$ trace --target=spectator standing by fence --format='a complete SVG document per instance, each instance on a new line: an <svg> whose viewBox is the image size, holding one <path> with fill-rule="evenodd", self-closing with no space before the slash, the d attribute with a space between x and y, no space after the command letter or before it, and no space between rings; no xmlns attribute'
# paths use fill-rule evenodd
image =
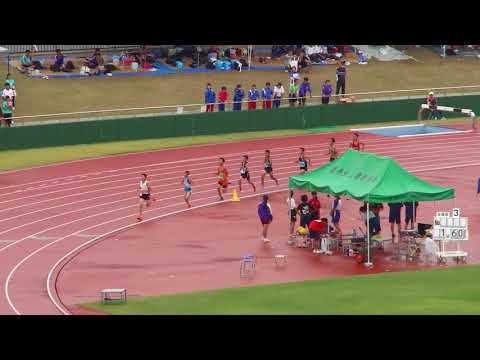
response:
<svg viewBox="0 0 480 360"><path fill-rule="evenodd" d="M255 84L254 83L248 93L248 110L255 110L256 108L256 104L257 100L260 96L258 89L257 89Z"/></svg>
<svg viewBox="0 0 480 360"><path fill-rule="evenodd" d="M16 93L15 94L15 90L11 89L10 82L5 81L4 88L2 92L2 100L12 99L11 100L13 105L12 106L14 111L15 104L14 101Z"/></svg>
<svg viewBox="0 0 480 360"><path fill-rule="evenodd" d="M208 83L204 94L205 96L206 112L213 112L214 108L215 100L216 98L214 90L212 88L210 83Z"/></svg>
<svg viewBox="0 0 480 360"><path fill-rule="evenodd" d="M17 97L16 90L16 82L13 78L12 80L11 76L9 72L6 77L5 83L8 83L13 91L13 110L15 110L16 102L16 95Z"/></svg>
<svg viewBox="0 0 480 360"><path fill-rule="evenodd" d="M228 94L227 90L225 86L223 86L220 91L218 95L219 104L218 105L218 111L221 112L225 111L225 103L227 102L228 98Z"/></svg>
<svg viewBox="0 0 480 360"><path fill-rule="evenodd" d="M328 104L330 100L330 97L333 91L332 84L331 86L330 80L327 79L323 85L322 88L322 104Z"/></svg>
<svg viewBox="0 0 480 360"><path fill-rule="evenodd" d="M5 127L11 127L12 122L13 110L13 103L9 96L4 98L2 96L2 106L3 122Z"/></svg>
<svg viewBox="0 0 480 360"><path fill-rule="evenodd" d="M299 106L305 106L307 92L308 93L310 94L310 98L312 98L311 86L308 78L306 77L305 76L304 80L300 86L299 91Z"/></svg>
<svg viewBox="0 0 480 360"><path fill-rule="evenodd" d="M274 86L273 93L273 107L278 109L280 107L281 103L281 99L282 99L285 92L284 88L281 82L278 82L276 86Z"/></svg>
<svg viewBox="0 0 480 360"><path fill-rule="evenodd" d="M298 79L294 79L290 86L289 93L289 101L290 107L294 107L298 97L299 90L299 86L297 80Z"/></svg>
<svg viewBox="0 0 480 360"><path fill-rule="evenodd" d="M345 94L346 78L346 71L345 62L343 59L338 67L337 66L336 73L336 81L337 79L336 88L336 94L337 96L340 92L340 88L342 94Z"/></svg>
<svg viewBox="0 0 480 360"><path fill-rule="evenodd" d="M272 107L272 101L273 91L270 86L271 86L270 82L267 82L265 87L262 90L262 97L263 101L262 105L263 109L271 109Z"/></svg>
<svg viewBox="0 0 480 360"><path fill-rule="evenodd" d="M244 91L242 88L240 84L238 84L235 89L234 92L234 98L233 111L241 111L242 107L242 103L245 93L244 95Z"/></svg>

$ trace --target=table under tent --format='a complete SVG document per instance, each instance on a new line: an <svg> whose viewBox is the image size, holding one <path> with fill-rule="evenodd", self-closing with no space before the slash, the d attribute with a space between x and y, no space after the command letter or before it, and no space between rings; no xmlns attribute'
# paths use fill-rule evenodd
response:
<svg viewBox="0 0 480 360"><path fill-rule="evenodd" d="M289 189L302 189L310 192L315 191L328 194L349 197L366 203L368 215L371 203L397 203L437 201L455 198L455 192L453 188L437 186L420 179L401 167L394 159L369 153L355 151L350 149L336 160L305 174L289 177ZM369 221L367 221L366 241L367 245L367 266L372 266L371 251L371 243L369 227Z"/></svg>

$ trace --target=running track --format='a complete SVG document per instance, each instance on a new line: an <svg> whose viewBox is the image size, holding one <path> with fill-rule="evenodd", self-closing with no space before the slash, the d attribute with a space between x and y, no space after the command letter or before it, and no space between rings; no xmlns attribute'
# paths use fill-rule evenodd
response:
<svg viewBox="0 0 480 360"><path fill-rule="evenodd" d="M307 156L312 157L312 167L317 167L327 160L327 141L331 134L312 135L203 146L115 156L60 164L18 171L0 173L0 280L3 285L0 292L0 314L60 314L69 312L61 304L55 290L55 279L65 254L73 256L82 246L117 230L140 226L135 219L137 208L137 189L140 173L147 172L155 194L160 200L146 214L146 219L158 219L174 214L186 213L182 188L180 181L185 170L190 170L194 180L193 210L217 204L214 173L219 155L225 157L232 179L237 179L237 167L243 154L248 153L251 174L255 183L259 183L264 149L271 148L275 174L280 181L279 189L267 181L266 190L286 190L289 175L298 174L297 156L299 146L306 146ZM440 183L442 172L460 168L463 176L459 176L454 184L449 178L450 185L458 189L472 186L472 195L480 166L480 139L477 133L465 133L398 139L361 134L367 151L396 158L405 168L434 183ZM344 152L351 137L351 133L335 133L339 153ZM246 185L241 197L255 196Z"/></svg>

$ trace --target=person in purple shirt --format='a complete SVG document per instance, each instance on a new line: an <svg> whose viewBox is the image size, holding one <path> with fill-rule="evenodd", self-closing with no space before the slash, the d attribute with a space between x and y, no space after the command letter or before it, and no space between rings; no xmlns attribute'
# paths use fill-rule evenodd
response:
<svg viewBox="0 0 480 360"><path fill-rule="evenodd" d="M270 86L270 82L267 82L265 88L262 89L262 97L263 101L262 105L263 109L271 109L272 107L272 103L273 91Z"/></svg>
<svg viewBox="0 0 480 360"><path fill-rule="evenodd" d="M268 234L268 230L269 226L273 219L271 207L269 203L268 204L269 196L265 193L262 198L262 202L258 205L258 215L262 225L262 238L264 242L265 243L269 242L268 237L267 239Z"/></svg>
<svg viewBox="0 0 480 360"><path fill-rule="evenodd" d="M245 93L244 95L244 91L242 88L240 84L238 84L235 89L234 92L234 96L233 111L241 111L242 107L242 103Z"/></svg>
<svg viewBox="0 0 480 360"><path fill-rule="evenodd" d="M256 104L257 100L260 96L258 89L257 89L255 84L254 83L248 93L248 110L256 110Z"/></svg>
<svg viewBox="0 0 480 360"><path fill-rule="evenodd" d="M310 94L310 98L312 97L311 86L308 78L306 77L305 76L304 80L300 86L299 91L299 106L305 106L307 92L308 93Z"/></svg>
<svg viewBox="0 0 480 360"><path fill-rule="evenodd" d="M333 91L333 88L330 82L331 81L327 79L323 85L322 88L322 104L328 104L330 100L330 97Z"/></svg>
<svg viewBox="0 0 480 360"><path fill-rule="evenodd" d="M206 112L213 112L214 108L215 100L216 100L216 96L215 92L212 88L210 83L208 83L204 94L205 96Z"/></svg>

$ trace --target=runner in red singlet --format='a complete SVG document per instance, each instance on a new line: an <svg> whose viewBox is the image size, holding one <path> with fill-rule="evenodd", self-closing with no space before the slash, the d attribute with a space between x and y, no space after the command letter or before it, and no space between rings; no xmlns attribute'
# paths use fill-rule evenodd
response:
<svg viewBox="0 0 480 360"><path fill-rule="evenodd" d="M364 149L364 144L359 141L359 135L358 133L354 133L352 142L350 144L350 148L357 151L363 151Z"/></svg>

